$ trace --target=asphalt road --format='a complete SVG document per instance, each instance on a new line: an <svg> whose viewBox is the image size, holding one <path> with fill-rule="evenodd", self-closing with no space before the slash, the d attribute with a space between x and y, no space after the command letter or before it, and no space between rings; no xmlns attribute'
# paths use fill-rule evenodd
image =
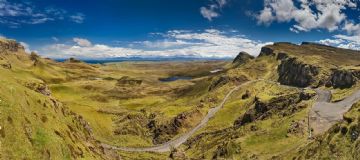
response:
<svg viewBox="0 0 360 160"><path fill-rule="evenodd" d="M117 150L127 151L134 152L142 152L146 151L155 152L166 152L171 151L172 148L175 148L179 146L185 142L197 131L206 125L207 123L215 114L217 112L222 108L229 97L233 92L237 90L241 87L250 83L252 83L260 80L256 80L252 81L249 81L242 84L236 87L229 91L222 101L219 105L215 107L210 109L207 114L198 125L186 133L174 139L160 145L148 147L138 147L134 148L130 147L124 147L114 146L106 144L102 145L106 148Z"/></svg>
<svg viewBox="0 0 360 160"><path fill-rule="evenodd" d="M320 134L324 132L330 128L334 124L339 121L343 119L343 114L347 112L351 107L355 103L360 100L360 90L354 93L340 102L330 103L331 97L331 92L329 91L319 89L315 89L317 96L317 101L313 105L309 113L310 119L310 126L314 129L313 134ZM232 93L237 90L243 86L254 82L261 81L266 81L275 84L281 84L275 82L259 79L260 80L249 81L238 86L229 91L222 101L219 105L215 107L210 109L207 114L198 125L186 133L174 139L160 145L153 146L149 147L123 147L110 145L106 144L102 144L105 148L124 151L135 152L147 152L145 151L154 152L169 152L172 148L176 148L185 142L197 131L204 127L207 123L224 105ZM286 87L300 89L300 88L288 86L284 86Z"/></svg>
<svg viewBox="0 0 360 160"><path fill-rule="evenodd" d="M331 92L329 91L322 90L318 89L314 90L317 92L318 97L312 108L309 113L310 119L310 125L313 130L313 134L316 135L324 133L326 131L332 126L339 121L343 120L343 115L350 109L353 104L360 100L360 90L357 91L352 94L341 101L334 103L330 103L331 96Z"/></svg>

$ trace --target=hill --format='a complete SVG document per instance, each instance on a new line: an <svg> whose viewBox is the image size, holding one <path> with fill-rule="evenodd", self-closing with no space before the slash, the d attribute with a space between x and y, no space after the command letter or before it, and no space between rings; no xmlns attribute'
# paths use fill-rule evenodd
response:
<svg viewBox="0 0 360 160"><path fill-rule="evenodd" d="M358 159L359 127L358 96L360 73L360 52L337 48L306 42L300 45L281 42L263 47L259 56L255 58L242 51L232 62L216 60L211 61L129 62L98 64L89 64L72 58L61 63L41 57L34 53L28 54L20 44L13 40L1 39L0 44L0 157L4 159L121 159L207 159L327 159ZM330 107L344 107L339 112ZM322 127L316 122L321 121Z"/></svg>

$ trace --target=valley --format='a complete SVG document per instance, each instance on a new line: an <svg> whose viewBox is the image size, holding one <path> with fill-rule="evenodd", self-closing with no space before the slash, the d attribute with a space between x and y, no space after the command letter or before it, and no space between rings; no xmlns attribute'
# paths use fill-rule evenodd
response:
<svg viewBox="0 0 360 160"><path fill-rule="evenodd" d="M60 62L38 56L36 53L26 53L23 46L13 40L1 39L0 68L1 77L0 108L1 117L0 122L0 157L7 159L190 159L315 159L324 158L333 159L346 154L348 159L357 159L359 147L359 94L360 64L359 51L336 48L312 43L294 44L281 42L263 47L257 58L241 51L233 61L212 60L206 61L117 62L98 64L89 64L73 58Z"/></svg>

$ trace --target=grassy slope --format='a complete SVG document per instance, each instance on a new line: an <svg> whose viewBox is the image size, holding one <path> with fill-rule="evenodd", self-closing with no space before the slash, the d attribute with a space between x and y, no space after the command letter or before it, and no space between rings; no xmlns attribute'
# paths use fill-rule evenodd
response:
<svg viewBox="0 0 360 160"><path fill-rule="evenodd" d="M286 159L290 158L305 159L328 159L351 160L355 160L360 158L360 141L358 137L357 137L360 131L360 120L359 115L360 107L360 103L358 103L353 105L351 110L345 114L347 121L340 122L334 126L327 132L323 135L315 138L315 140L300 148L292 151L282 156Z"/></svg>
<svg viewBox="0 0 360 160"><path fill-rule="evenodd" d="M91 159L101 159L106 158L106 155L102 155L99 147L85 128L81 120L77 115L72 113L64 106L51 97L39 93L25 86L30 82L34 84L44 83L42 79L39 79L39 75L46 76L41 72L37 74L35 69L31 67L33 63L21 48L18 52L10 52L6 50L0 53L1 60L10 63L13 68L7 69L0 67L0 124L1 127L0 131L1 135L0 140L0 158L3 159ZM7 43L7 40L1 40L1 43Z"/></svg>
<svg viewBox="0 0 360 160"><path fill-rule="evenodd" d="M73 143L70 137L63 139L53 133L55 129L66 135L69 129L68 125L73 126L73 117L62 114L52 107L44 108L43 103L51 107L51 102L48 97L29 89L23 86L28 82L49 84L54 96L60 100L73 111L83 116L85 120L89 122L96 139L109 143L122 146L148 146L153 144L148 132L141 124L150 114L156 114L155 120L160 124L166 124L178 114L198 109L204 116L208 109L218 104L229 90L241 82L234 81L209 92L208 87L220 75L232 78L245 77L249 80L262 79L277 80L276 68L279 63L275 57L266 56L251 60L237 68L231 68L227 72L216 75L208 75L208 71L225 65L227 62L180 62L164 63L136 62L116 63L104 65L90 65L82 63L57 63L50 60L41 59L34 66L27 56L18 56L11 54L0 61L2 63L11 62L14 68L10 70L0 68L1 75L6 75L0 79L2 84L0 95L1 112L4 116L0 120L1 129L0 134L3 138L1 142L1 157L19 158L26 157L39 159L50 154L52 158L59 159L73 156L69 144L75 148L79 147L85 159L93 156L101 158L85 146L85 138ZM197 142L194 147L189 149L185 146L181 147L188 157L197 158L203 157L210 159L221 148L226 148L228 152L224 157L231 159L249 159L254 158L267 159L280 155L290 155L291 151L308 142L306 134L288 135L288 130L293 122L306 121L307 112L313 100L302 102L304 109L290 116L282 117L275 114L264 120L253 122L235 130L231 129L235 120L252 107L255 96L266 102L272 98L296 92L295 90L264 82L258 82L244 87L234 93L225 105L208 124L205 128L199 131L196 135L207 134ZM306 62L313 64L321 64L326 71L334 66L351 67L360 61L354 57L352 51L306 45L301 47L283 44L271 46L278 52L285 52L297 57ZM165 159L169 153L160 154L150 153L136 153L118 152L125 159ZM124 76L144 80L140 86L117 86L116 80ZM190 81L184 80L166 83L159 82L158 79L174 75L182 75L196 77ZM333 100L339 99L351 93L354 88L346 90L335 90ZM179 135L199 122L201 115L190 122L180 130ZM87 138L82 128L74 126L76 136ZM124 123L116 124L123 116L140 116L140 119L127 118ZM29 122L31 127L30 140L24 133ZM117 128L128 132L123 135L114 135ZM251 94L248 99L240 99L247 89ZM20 146L6 148L2 147L14 142ZM342 56L335 52L346 52L352 55ZM46 122L41 121L44 114L47 118ZM306 128L302 128L302 132L306 133ZM344 145L349 143L344 140ZM253 130L254 125L257 129Z"/></svg>

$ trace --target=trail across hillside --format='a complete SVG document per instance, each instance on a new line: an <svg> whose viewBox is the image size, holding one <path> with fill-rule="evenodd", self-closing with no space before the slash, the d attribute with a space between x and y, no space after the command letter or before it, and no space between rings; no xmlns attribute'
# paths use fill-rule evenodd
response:
<svg viewBox="0 0 360 160"><path fill-rule="evenodd" d="M125 151L140 152L146 151L159 152L167 152L171 150L171 148L175 148L179 146L185 142L197 131L206 125L210 118L212 118L215 114L217 112L223 107L225 103L233 92L237 90L241 87L250 83L252 83L260 80L256 80L252 81L249 81L242 84L236 87L229 91L220 104L214 108L211 108L206 115L199 124L192 129L186 133L185 133L179 137L176 138L160 145L148 147L138 147L134 148L130 147L119 147L106 144L103 144L104 147L112 149Z"/></svg>
<svg viewBox="0 0 360 160"><path fill-rule="evenodd" d="M314 130L314 134L318 134L322 133L328 129L334 124L343 118L343 114L347 112L351 107L355 103L360 100L360 90L354 93L350 96L339 102L335 103L330 103L331 97L331 92L319 89L315 89L318 97L316 102L313 105L311 109L309 114L310 118L310 125ZM236 87L229 91L220 104L214 108L210 109L207 114L200 123L188 132L174 139L162 144L154 146L148 147L122 147L105 144L102 145L106 148L117 150L133 152L143 152L147 151L154 152L166 152L171 151L172 148L176 148L187 141L195 132L199 130L206 125L209 120L222 108L229 97L233 92L237 90L243 86L254 82L261 81L265 81L271 83L280 85L279 83L262 79L257 80L249 81L242 84ZM281 85L289 88L304 89L285 85Z"/></svg>
<svg viewBox="0 0 360 160"><path fill-rule="evenodd" d="M310 111L309 115L310 117L310 125L313 130L314 135L317 135L322 133L326 131L333 125L337 122L343 119L343 114L344 114L350 109L353 104L360 100L360 90L359 90L355 92L351 95L343 100L335 103L330 103L331 96L331 92L318 89L315 90L318 96L317 100Z"/></svg>

